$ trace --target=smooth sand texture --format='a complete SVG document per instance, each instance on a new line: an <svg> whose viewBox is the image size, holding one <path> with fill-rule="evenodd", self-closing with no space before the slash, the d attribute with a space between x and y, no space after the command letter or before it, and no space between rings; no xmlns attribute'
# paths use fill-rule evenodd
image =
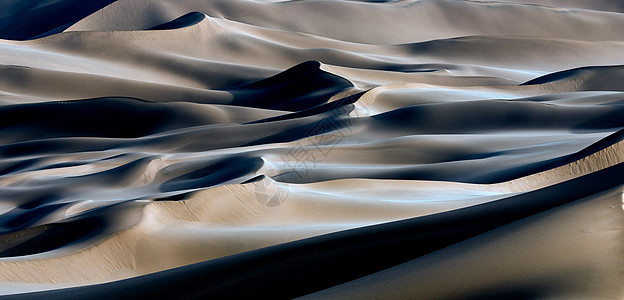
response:
<svg viewBox="0 0 624 300"><path fill-rule="evenodd" d="M460 299L563 298L618 299L623 298L624 104L624 6L618 1L433 1L368 1L334 0L278 1L222 0L129 0L80 2L71 0L37 1L0 2L0 294L19 299L176 297L187 298L350 298Z"/></svg>

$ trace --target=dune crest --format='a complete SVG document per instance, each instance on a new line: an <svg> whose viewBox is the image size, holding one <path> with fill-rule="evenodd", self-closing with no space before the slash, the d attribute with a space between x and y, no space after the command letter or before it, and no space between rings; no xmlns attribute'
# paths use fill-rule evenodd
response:
<svg viewBox="0 0 624 300"><path fill-rule="evenodd" d="M114 1L30 0L0 2L0 293L14 299L45 297L49 299L139 297L204 298L368 298L621 298L623 292L621 267L624 154L624 91L620 83L624 73L624 7L616 1L543 1L521 0L482 1L420 0L388 1L321 0L298 1L242 0L120 0Z"/></svg>

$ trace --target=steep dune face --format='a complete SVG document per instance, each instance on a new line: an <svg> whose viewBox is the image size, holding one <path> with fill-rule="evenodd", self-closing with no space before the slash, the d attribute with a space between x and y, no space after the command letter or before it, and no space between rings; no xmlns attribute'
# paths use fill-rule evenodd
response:
<svg viewBox="0 0 624 300"><path fill-rule="evenodd" d="M623 35L615 26L624 21L620 15L598 10L581 11L560 9L553 7L489 1L403 1L392 3L370 3L354 1L288 1L280 2L237 0L233 1L220 0L212 1L136 1L124 0L118 1L72 26L68 30L132 30L149 28L168 21L190 11L200 11L210 16L232 20L263 27L308 33L345 41L376 44L394 44L427 40L438 38L477 35L519 35L586 40L616 40ZM139 9L149 13L131 17L133 12Z"/></svg>
<svg viewBox="0 0 624 300"><path fill-rule="evenodd" d="M7 1L0 4L0 291L13 297L92 298L167 296L176 297L342 297L459 298L560 297L617 298L622 297L622 207L624 148L624 93L621 85L624 43L622 6L616 1L430 1L367 1L131 0L79 2L61 1Z"/></svg>
<svg viewBox="0 0 624 300"><path fill-rule="evenodd" d="M116 1L114 0L96 0L85 3L83 1L67 0L51 0L47 1L37 0L28 0L24 1L6 0L2 5L2 12L0 12L0 38L5 39L32 39L61 32L85 17Z"/></svg>

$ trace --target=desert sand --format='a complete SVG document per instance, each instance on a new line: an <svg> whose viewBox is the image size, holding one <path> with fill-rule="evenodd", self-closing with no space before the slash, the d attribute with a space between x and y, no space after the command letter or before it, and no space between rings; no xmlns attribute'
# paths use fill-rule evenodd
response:
<svg viewBox="0 0 624 300"><path fill-rule="evenodd" d="M440 0L370 1L340 0L271 1L267 0L69 0L27 0L0 2L0 295L12 299L210 298L409 299L619 299L624 297L624 48L624 5L620 1Z"/></svg>

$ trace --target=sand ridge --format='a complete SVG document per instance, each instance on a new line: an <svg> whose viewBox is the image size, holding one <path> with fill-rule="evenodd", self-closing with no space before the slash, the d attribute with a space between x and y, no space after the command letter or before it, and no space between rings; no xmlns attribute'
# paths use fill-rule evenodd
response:
<svg viewBox="0 0 624 300"><path fill-rule="evenodd" d="M624 115L621 81L624 62L623 7L616 1L430 1L359 1L139 0L93 1L83 7L77 0L30 1L0 3L0 293L21 297L98 297L166 295L184 297L312 296L362 298L389 294L400 298L531 297L621 298L621 204ZM43 290L41 294L17 294Z"/></svg>

